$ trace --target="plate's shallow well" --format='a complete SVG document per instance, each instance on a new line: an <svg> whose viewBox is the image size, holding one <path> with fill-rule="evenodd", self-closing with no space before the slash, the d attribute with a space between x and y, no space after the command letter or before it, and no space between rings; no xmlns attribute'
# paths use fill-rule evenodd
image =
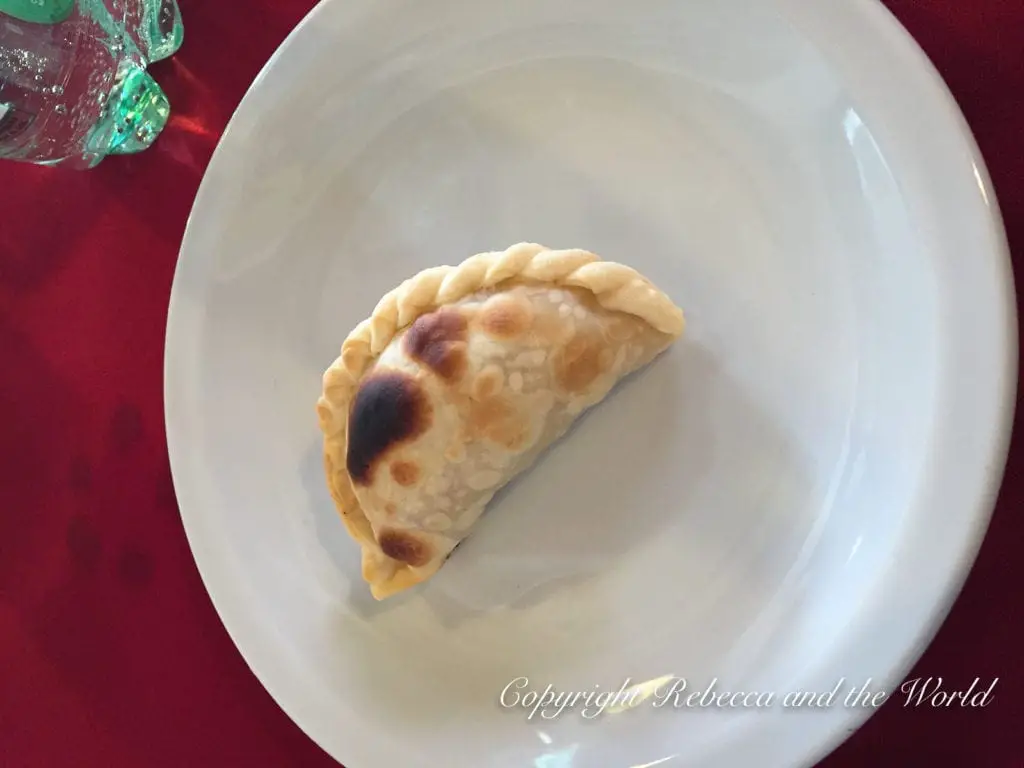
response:
<svg viewBox="0 0 1024 768"><path fill-rule="evenodd" d="M843 705L850 686L892 691L949 607L984 531L1003 462L1016 368L1011 276L988 179L952 102L919 53L881 7L866 2L537 0L338 0L322 4L274 57L237 112L205 178L181 253L169 318L166 379L167 429L175 482L190 543L212 599L246 660L279 703L328 752L351 768L384 766L789 766L811 764L872 711ZM358 575L358 549L347 539L324 486L315 406L322 374L349 329L370 312L380 295L417 270L523 240L587 249L637 267L671 295L688 313L686 337L651 367L629 381L499 499L435 581L413 593L375 604ZM593 693L671 675L685 678L690 690L775 694L769 706L653 706L584 718L582 704L548 719L517 706L529 692ZM784 711L786 692L830 692L844 680L832 706Z"/></svg>

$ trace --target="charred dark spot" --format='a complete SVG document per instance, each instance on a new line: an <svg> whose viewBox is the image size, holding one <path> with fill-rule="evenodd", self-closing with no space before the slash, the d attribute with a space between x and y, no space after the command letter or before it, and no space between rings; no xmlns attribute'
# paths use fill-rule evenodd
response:
<svg viewBox="0 0 1024 768"><path fill-rule="evenodd" d="M354 483L370 485L375 466L389 449L419 436L430 426L432 415L430 404L419 383L407 375L397 372L373 374L362 382L351 407L348 430L347 470Z"/></svg>
<svg viewBox="0 0 1024 768"><path fill-rule="evenodd" d="M378 538L378 542L384 554L393 559L415 567L426 565L431 559L431 549L430 545L409 533L396 530L383 530Z"/></svg>
<svg viewBox="0 0 1024 768"><path fill-rule="evenodd" d="M443 309L422 316L416 320L406 333L403 342L407 354L430 368L439 376L447 381L457 381L464 373L467 366L466 340L467 330L467 322L457 310L451 309Z"/></svg>

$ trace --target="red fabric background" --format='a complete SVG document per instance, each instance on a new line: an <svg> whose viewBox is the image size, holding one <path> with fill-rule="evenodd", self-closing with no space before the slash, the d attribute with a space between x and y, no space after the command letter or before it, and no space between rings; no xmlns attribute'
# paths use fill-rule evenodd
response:
<svg viewBox="0 0 1024 768"><path fill-rule="evenodd" d="M138 156L109 160L93 171L78 174L0 162L0 767L132 768L329 766L336 765L291 723L252 676L221 626L200 581L182 530L169 471L162 421L162 355L167 303L177 252L193 197L220 132L259 69L314 0L249 0L245 3L180 0L188 37L178 56L153 68L175 107L171 124L154 148ZM912 675L941 675L952 685L966 687L975 677L1000 678L993 703L983 710L903 709L895 698L822 764L827 768L935 766L939 768L1022 768L1024 764L1024 618L1021 608L1024 481L1020 440L1015 438L1000 502L979 559L949 619ZM1024 253L1024 2L1016 0L889 0L890 6L934 60L961 103L990 167L1019 266Z"/></svg>

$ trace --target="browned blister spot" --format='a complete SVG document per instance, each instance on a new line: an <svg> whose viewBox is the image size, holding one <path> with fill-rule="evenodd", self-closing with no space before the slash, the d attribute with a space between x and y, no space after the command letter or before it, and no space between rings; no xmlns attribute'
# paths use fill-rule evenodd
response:
<svg viewBox="0 0 1024 768"><path fill-rule="evenodd" d="M443 455L448 462L459 463L465 460L466 456L465 443L459 440L455 440L446 448Z"/></svg>
<svg viewBox="0 0 1024 768"><path fill-rule="evenodd" d="M394 517L397 513L397 509L394 503L389 502L385 504L385 513L389 518Z"/></svg>
<svg viewBox="0 0 1024 768"><path fill-rule="evenodd" d="M407 487L413 486L418 480L420 475L420 471L419 467L416 463L407 461L395 461L390 466L391 475L395 482L402 486Z"/></svg>
<svg viewBox="0 0 1024 768"><path fill-rule="evenodd" d="M579 393L587 389L603 371L600 336L596 334L578 334L563 347L556 352L553 359L556 382L567 392Z"/></svg>
<svg viewBox="0 0 1024 768"><path fill-rule="evenodd" d="M428 397L418 382L407 374L393 371L373 374L361 382L350 410L348 427L347 470L353 482L362 485L370 485L376 467L392 448L420 437L432 423L432 410Z"/></svg>
<svg viewBox="0 0 1024 768"><path fill-rule="evenodd" d="M474 434L488 439L511 450L517 450L526 440L529 426L527 422L505 398L495 397L480 401L472 401L470 407L470 428Z"/></svg>
<svg viewBox="0 0 1024 768"><path fill-rule="evenodd" d="M498 365L492 364L487 366L477 374L473 382L472 389L472 397L478 400L483 400L497 395L503 387L504 381L504 373Z"/></svg>
<svg viewBox="0 0 1024 768"><path fill-rule="evenodd" d="M523 335L530 331L534 317L533 308L528 298L521 293L509 294L494 295L484 305L479 319L481 328L490 336L501 339L512 339Z"/></svg>
<svg viewBox="0 0 1024 768"><path fill-rule="evenodd" d="M403 341L405 351L412 358L421 362L447 382L457 382L464 375L467 365L467 322L458 309L440 309L419 317L405 334Z"/></svg>
<svg viewBox="0 0 1024 768"><path fill-rule="evenodd" d="M415 567L425 566L431 559L432 551L431 545L408 532L391 529L383 529L378 537L378 542L384 554L393 559Z"/></svg>

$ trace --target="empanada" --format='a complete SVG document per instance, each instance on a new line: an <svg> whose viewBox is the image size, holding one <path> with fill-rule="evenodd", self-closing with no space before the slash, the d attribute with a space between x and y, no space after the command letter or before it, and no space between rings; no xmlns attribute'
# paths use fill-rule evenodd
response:
<svg viewBox="0 0 1024 768"><path fill-rule="evenodd" d="M524 242L501 252L477 254L458 265L425 269L384 296L373 311L344 341L340 355L325 372L317 411L324 438L324 463L329 490L349 533L362 547L362 575L378 601L428 579L435 574L480 516L493 495L566 431L583 410L601 401L621 378L652 361L682 334L685 322L681 309L635 270L581 250L554 250Z"/></svg>

